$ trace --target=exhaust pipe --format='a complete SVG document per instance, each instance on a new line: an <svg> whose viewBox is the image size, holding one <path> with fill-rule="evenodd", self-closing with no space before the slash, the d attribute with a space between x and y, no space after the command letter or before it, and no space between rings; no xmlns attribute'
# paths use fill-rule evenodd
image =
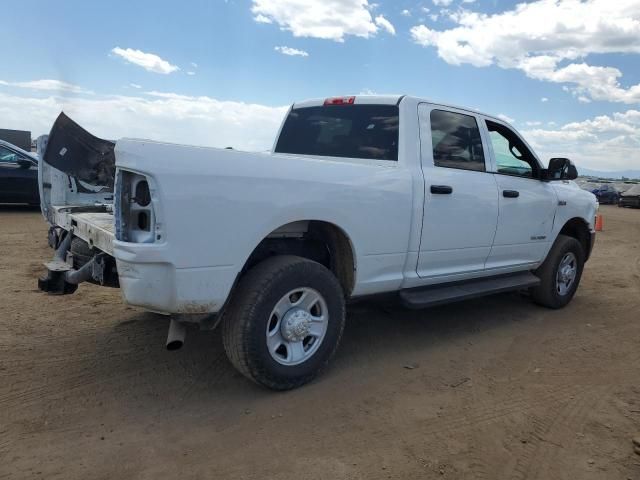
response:
<svg viewBox="0 0 640 480"><path fill-rule="evenodd" d="M178 350L183 346L186 333L186 329L183 323L181 323L176 320L172 318L170 324L167 338L166 345L167 350L172 351Z"/></svg>

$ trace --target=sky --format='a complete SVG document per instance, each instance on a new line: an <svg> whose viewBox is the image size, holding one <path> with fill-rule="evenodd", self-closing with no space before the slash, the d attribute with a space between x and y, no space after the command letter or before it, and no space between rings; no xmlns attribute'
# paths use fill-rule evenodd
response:
<svg viewBox="0 0 640 480"><path fill-rule="evenodd" d="M501 116L521 132L544 161L553 156L567 156L583 167L602 170L640 169L640 0L540 0L524 2L501 0L184 0L180 2L122 0L96 1L1 0L2 18L0 33L0 128L28 129L36 136L48 132L61 109L94 134L106 138L137 137L181 143L253 150L269 150L289 104L302 99L353 94L408 94Z"/></svg>

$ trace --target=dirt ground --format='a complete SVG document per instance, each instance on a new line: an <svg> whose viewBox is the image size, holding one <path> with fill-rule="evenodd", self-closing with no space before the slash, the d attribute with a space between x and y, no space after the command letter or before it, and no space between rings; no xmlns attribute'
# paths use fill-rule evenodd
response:
<svg viewBox="0 0 640 480"><path fill-rule="evenodd" d="M349 308L347 328L337 357L325 375L303 389L277 394L254 386L234 371L224 355L219 332L189 332L185 347L177 352L164 351L168 319L122 305L118 291L85 284L72 296L47 296L36 289L36 278L52 254L46 243L46 226L38 211L0 206L0 478L119 479L201 478L356 479L640 479L640 455L634 454L631 439L640 434L640 211L601 207L606 222L575 298L565 310L553 311L538 307L519 294L508 294L416 312L375 304L359 304Z"/></svg>

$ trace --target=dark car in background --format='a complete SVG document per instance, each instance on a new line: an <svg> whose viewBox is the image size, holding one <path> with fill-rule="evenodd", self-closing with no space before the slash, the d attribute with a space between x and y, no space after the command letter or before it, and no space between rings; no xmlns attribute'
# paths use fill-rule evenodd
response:
<svg viewBox="0 0 640 480"><path fill-rule="evenodd" d="M635 185L630 188L624 192L620 194L618 205L621 207L627 207L640 208L640 185Z"/></svg>
<svg viewBox="0 0 640 480"><path fill-rule="evenodd" d="M607 184L602 184L601 186L590 191L597 197L599 204L617 204L620 196L619 192L615 188L614 186Z"/></svg>
<svg viewBox="0 0 640 480"><path fill-rule="evenodd" d="M10 143L0 140L0 203L16 203L34 205L40 205L38 183L38 159L37 155L26 151Z"/></svg>

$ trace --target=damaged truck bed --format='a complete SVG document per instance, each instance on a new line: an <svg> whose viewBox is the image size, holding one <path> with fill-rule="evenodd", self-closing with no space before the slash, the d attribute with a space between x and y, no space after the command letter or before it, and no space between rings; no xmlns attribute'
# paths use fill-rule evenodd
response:
<svg viewBox="0 0 640 480"><path fill-rule="evenodd" d="M37 142L40 155L39 176L41 206L43 214L50 225L48 242L56 251L54 259L46 264L47 276L39 280L39 286L42 290L56 294L72 293L83 280L107 286L118 286L116 265L113 259L114 222L113 211L113 195L115 176L114 143L93 136L61 112L48 137L40 137Z"/></svg>
<svg viewBox="0 0 640 480"><path fill-rule="evenodd" d="M53 223L66 231L73 231L73 234L86 242L90 247L98 249L110 255L113 255L114 225L113 213L107 208L100 210L96 207L85 207L51 206Z"/></svg>

